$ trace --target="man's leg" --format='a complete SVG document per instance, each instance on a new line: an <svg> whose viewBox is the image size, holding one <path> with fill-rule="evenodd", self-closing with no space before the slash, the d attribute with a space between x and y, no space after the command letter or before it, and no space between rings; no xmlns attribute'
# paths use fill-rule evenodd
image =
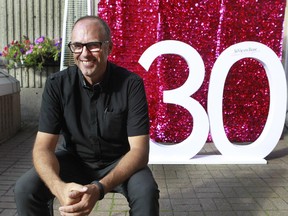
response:
<svg viewBox="0 0 288 216"><path fill-rule="evenodd" d="M159 192L157 184L154 179L151 170L147 167L137 172L128 180L126 184L121 185L121 189L117 191L118 187L115 190L118 192L123 193L124 196L126 196L129 203L130 209L130 216L159 216Z"/></svg>
<svg viewBox="0 0 288 216"><path fill-rule="evenodd" d="M124 195L127 199L129 203L130 211L130 216L159 216L159 192L157 183L155 181L151 171L147 165L145 168L140 170L134 174L124 183L114 188L112 192L120 193ZM119 160L118 160L103 169L97 171L98 176L94 176L94 180L103 178L105 176L118 164Z"/></svg>
<svg viewBox="0 0 288 216"><path fill-rule="evenodd" d="M36 215L50 216L50 212L49 203L54 197L45 185L38 176L33 167L21 177L16 183L14 191L18 214L20 216L38 216Z"/></svg>
<svg viewBox="0 0 288 216"><path fill-rule="evenodd" d="M36 172L34 168L32 168L19 179L16 183L14 191L15 195L15 199L19 216L50 216L51 212L49 206L51 207L51 202L54 198L50 191L42 181ZM88 172L85 173L85 168L81 162L77 158L71 154L65 151L60 151L56 153L61 169L60 175L63 180L67 182L76 182L82 184L86 184L92 180L89 177Z"/></svg>

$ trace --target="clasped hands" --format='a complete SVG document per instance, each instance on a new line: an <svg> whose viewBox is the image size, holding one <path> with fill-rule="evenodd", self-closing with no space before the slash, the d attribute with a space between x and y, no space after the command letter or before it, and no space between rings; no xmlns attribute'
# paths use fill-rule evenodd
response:
<svg viewBox="0 0 288 216"><path fill-rule="evenodd" d="M96 185L92 184L86 185L84 186L79 184L73 183L63 183L65 184L59 186L57 192L56 196L62 206L59 209L61 216L86 216L90 214L99 198L99 190Z"/></svg>

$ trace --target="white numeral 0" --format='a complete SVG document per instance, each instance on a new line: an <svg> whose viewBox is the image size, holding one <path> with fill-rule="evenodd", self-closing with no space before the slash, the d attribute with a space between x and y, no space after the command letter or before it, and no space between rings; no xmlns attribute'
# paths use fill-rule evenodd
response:
<svg viewBox="0 0 288 216"><path fill-rule="evenodd" d="M286 110L287 90L285 73L281 63L276 54L269 47L257 42L244 42L236 44L223 51L215 63L212 70L210 80L208 96L208 107L209 119L203 107L195 100L189 97L199 89L204 79L205 71L203 60L199 54L194 48L183 42L172 40L166 40L153 45L146 50L139 59L139 63L148 71L152 63L159 55L166 54L175 54L179 55L185 59L188 65L189 73L187 80L181 87L171 90L167 90L163 92L163 102L180 105L189 111L193 118L193 129L191 133L185 140L178 144L172 145L162 145L150 140L150 162L155 163L193 163L193 157L202 149L206 141L209 130L209 122L213 141L217 148L221 153L223 157L236 159L239 161L250 161L251 158L261 159L267 156L273 149L276 145L281 135L285 118ZM236 62L244 58L254 58L262 63L267 73L270 89L270 106L266 124L259 138L254 142L245 146L234 145L228 139L224 130L222 111L222 102L225 80L232 65ZM223 159L216 158L223 164Z"/></svg>
<svg viewBox="0 0 288 216"><path fill-rule="evenodd" d="M208 96L208 112L210 120L210 128L213 141L219 151L227 157L256 158L264 158L274 149L278 142L282 132L285 119L286 110L287 90L285 74L282 64L274 51L265 45L257 42L250 42L246 41L233 45L223 51L213 66L210 80ZM224 130L222 112L222 103L224 84L230 68L236 62L244 58L252 58L258 60L264 67L268 78L270 90L270 101L268 117L264 128L261 134L256 141L248 145L234 145L228 140Z"/></svg>

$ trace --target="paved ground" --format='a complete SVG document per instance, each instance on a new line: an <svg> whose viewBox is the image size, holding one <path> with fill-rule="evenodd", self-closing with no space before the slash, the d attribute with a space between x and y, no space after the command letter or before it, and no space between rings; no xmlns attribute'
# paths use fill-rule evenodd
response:
<svg viewBox="0 0 288 216"><path fill-rule="evenodd" d="M161 207L161 216L186 216L191 215L204 216L221 216L225 215L229 216L238 215L245 216L288 215L288 136L286 135L279 143L272 153L267 158L269 164L261 165L150 165L161 190L160 209ZM25 124L16 136L0 145L0 215L4 216L17 215L14 200L13 188L16 179L24 172L31 167L31 150L37 128L36 125ZM98 203L91 215L104 216L129 216L127 202L123 196L118 194L107 194L105 199ZM57 201L55 203L55 216L59 215L57 211L59 205ZM211 145L205 148L211 149Z"/></svg>

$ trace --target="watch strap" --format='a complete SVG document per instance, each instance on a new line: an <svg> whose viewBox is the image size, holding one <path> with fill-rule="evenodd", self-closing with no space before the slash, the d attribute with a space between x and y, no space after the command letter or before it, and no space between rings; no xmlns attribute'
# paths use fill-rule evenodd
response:
<svg viewBox="0 0 288 216"><path fill-rule="evenodd" d="M96 180L94 181L92 181L91 184L93 184L97 185L97 186L99 190L99 200L102 200L103 199L105 194L104 193L104 188L103 184Z"/></svg>

